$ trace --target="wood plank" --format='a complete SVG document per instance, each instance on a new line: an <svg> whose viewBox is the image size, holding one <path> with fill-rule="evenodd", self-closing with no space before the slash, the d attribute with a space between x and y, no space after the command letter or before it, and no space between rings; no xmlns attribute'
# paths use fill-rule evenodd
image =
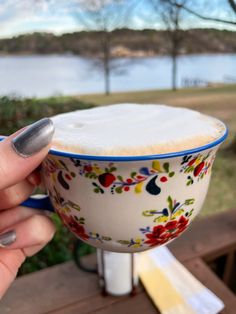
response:
<svg viewBox="0 0 236 314"><path fill-rule="evenodd" d="M126 298L120 302L117 302L113 304L107 305L100 309L96 310L96 312L87 312L86 314L90 313L103 314L129 314L133 313L138 314L159 314L159 312L154 306L147 295L143 292L133 297ZM77 314L81 312L75 310L75 311L70 313L71 314Z"/></svg>
<svg viewBox="0 0 236 314"><path fill-rule="evenodd" d="M205 262L199 258L194 259L186 261L184 265L190 272L223 301L225 305L225 309L222 312L222 314L235 314L236 304L236 297L231 290L228 289L226 285L224 285L223 281L220 280L215 273L211 271L211 269L207 266Z"/></svg>
<svg viewBox="0 0 236 314"><path fill-rule="evenodd" d="M115 304L120 303L126 302L126 301L131 299L131 300L135 301L139 294L144 293L143 289L140 284L137 293L133 298L129 295L117 297L113 296L109 296L109 295L105 297L103 296L99 293L96 294L91 297L81 300L77 302L61 308L57 310L51 311L43 314L71 314L78 313L83 314L92 313L103 310L105 308L110 308L114 306Z"/></svg>
<svg viewBox="0 0 236 314"><path fill-rule="evenodd" d="M44 313L45 314L69 314L78 313L82 314L89 313L93 312L102 308L105 306L109 306L119 301L121 302L127 297L118 297L120 298L110 296L106 297L103 297L100 293L96 293L88 298L86 298L77 302L68 305L68 304L60 308Z"/></svg>
<svg viewBox="0 0 236 314"><path fill-rule="evenodd" d="M83 272L77 268L73 261L48 268L44 270L18 278L0 302L0 314L17 314L21 313L28 314L39 314L51 311L72 303L89 297L100 291L98 284L98 279L96 275Z"/></svg>
<svg viewBox="0 0 236 314"><path fill-rule="evenodd" d="M235 266L235 252L233 251L227 255L225 267L223 277L223 282L228 286L230 286L232 280L233 270Z"/></svg>
<svg viewBox="0 0 236 314"><path fill-rule="evenodd" d="M220 256L228 253L231 251L236 250L236 210L228 210L230 211L223 212L210 217L204 218L199 218L194 221L190 227L182 236L171 243L168 246L173 253L181 262L198 257L202 257L205 261L210 261Z"/></svg>

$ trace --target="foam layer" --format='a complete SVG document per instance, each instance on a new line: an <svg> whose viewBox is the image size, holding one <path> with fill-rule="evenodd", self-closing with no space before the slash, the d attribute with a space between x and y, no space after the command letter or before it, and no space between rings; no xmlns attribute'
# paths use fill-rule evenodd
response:
<svg viewBox="0 0 236 314"><path fill-rule="evenodd" d="M126 156L132 156L169 153L198 147L215 140L223 135L225 131L225 126L218 120L185 108L179 108L162 105L117 104L113 105L84 110L81 110L55 116L52 119L55 125L56 130L54 135L52 148L55 149L89 155Z"/></svg>

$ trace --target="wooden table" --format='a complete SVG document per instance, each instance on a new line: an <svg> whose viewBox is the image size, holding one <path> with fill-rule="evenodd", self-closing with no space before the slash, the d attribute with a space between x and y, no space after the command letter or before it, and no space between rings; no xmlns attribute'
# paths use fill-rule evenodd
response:
<svg viewBox="0 0 236 314"><path fill-rule="evenodd" d="M137 295L134 297L127 296L121 297L101 296L97 276L82 271L77 268L74 262L69 262L18 278L0 303L0 314L73 314L77 313L82 314L94 313L99 314L114 314L118 313L127 314L133 313L138 314L147 314L158 313L141 285L138 288ZM236 210L232 210L227 212L221 213L209 218L197 219L183 236L171 243L169 247L174 254L194 275L198 279L224 301L226 307L221 313L228 314L236 314L236 295L226 286L231 284L235 277L236 271L235 255L236 245ZM213 272L209 266L212 261L220 261L222 280Z"/></svg>

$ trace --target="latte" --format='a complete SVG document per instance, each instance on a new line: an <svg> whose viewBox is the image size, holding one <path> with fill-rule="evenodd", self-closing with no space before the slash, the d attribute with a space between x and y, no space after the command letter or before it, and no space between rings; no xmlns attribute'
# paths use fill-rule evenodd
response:
<svg viewBox="0 0 236 314"><path fill-rule="evenodd" d="M98 107L90 109L76 111L58 115L52 118L55 125L55 133L53 139L52 149L88 155L119 156L136 156L168 153L181 151L199 147L214 141L222 136L226 131L224 124L216 119L202 114L196 111L184 108L180 108L161 105L116 104L108 106Z"/></svg>

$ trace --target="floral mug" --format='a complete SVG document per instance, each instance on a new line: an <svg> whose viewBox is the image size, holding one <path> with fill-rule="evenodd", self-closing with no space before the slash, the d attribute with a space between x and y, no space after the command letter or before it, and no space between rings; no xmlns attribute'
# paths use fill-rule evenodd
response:
<svg viewBox="0 0 236 314"><path fill-rule="evenodd" d="M42 199L31 198L22 205L51 210L55 210L67 227L78 237L85 242L95 247L114 252L137 252L146 250L169 242L176 238L186 230L191 222L201 209L208 189L212 167L216 152L220 145L225 139L227 135L227 127L225 132L219 139L204 146L185 151L158 155L138 156L87 156L55 150L51 150L42 164L42 178L49 194Z"/></svg>

